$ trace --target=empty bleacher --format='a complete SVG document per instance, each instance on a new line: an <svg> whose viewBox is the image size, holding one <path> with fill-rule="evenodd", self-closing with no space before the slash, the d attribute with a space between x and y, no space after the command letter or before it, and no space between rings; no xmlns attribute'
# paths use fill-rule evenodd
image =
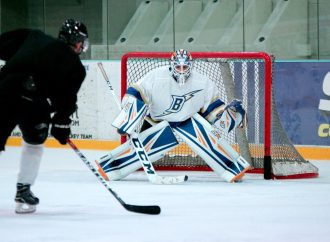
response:
<svg viewBox="0 0 330 242"><path fill-rule="evenodd" d="M313 48L309 42L310 26L308 13L312 0L184 0L177 0L172 6L172 1L149 0L140 2L135 12L115 43L108 46L100 45L92 46L92 58L96 59L103 49L107 49L113 58L118 58L122 53L130 51L171 51L178 48L185 48L192 51L265 51L283 58L302 59L309 59L313 54ZM100 59L105 57L100 55Z"/></svg>

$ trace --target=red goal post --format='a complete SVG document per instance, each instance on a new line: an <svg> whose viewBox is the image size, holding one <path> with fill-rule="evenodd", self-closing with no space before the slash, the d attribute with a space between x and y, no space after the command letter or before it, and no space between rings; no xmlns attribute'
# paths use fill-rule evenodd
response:
<svg viewBox="0 0 330 242"><path fill-rule="evenodd" d="M299 178L314 177L318 176L318 172L317 168L300 156L294 146L288 138L280 122L273 98L272 82L273 64L272 57L268 54L264 52L191 52L194 61L193 68L206 75L217 84L221 99L226 102L230 102L234 98L241 99L244 107L247 111L249 121L246 130L241 130L237 129L229 135L225 137L251 164L255 171L263 171L265 179L278 178ZM123 97L129 85L137 81L152 69L169 64L171 52L131 52L122 56L121 63L121 97ZM180 169L189 170L209 170L210 168L195 154L191 151L182 151L187 148L184 144L180 144L179 147L159 161L155 163L155 167L159 169L176 170ZM298 166L298 169L293 168Z"/></svg>

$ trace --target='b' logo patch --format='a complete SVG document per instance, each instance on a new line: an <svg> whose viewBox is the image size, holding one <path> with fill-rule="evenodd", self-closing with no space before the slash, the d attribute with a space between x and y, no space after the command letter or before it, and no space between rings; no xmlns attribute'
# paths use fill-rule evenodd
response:
<svg viewBox="0 0 330 242"><path fill-rule="evenodd" d="M168 115L172 113L176 113L180 111L185 103L193 97L194 97L194 94L201 91L202 89L198 90L196 90L183 95L182 96L172 95L172 102L170 106L170 108L166 109L161 115L157 115L156 117L160 117Z"/></svg>

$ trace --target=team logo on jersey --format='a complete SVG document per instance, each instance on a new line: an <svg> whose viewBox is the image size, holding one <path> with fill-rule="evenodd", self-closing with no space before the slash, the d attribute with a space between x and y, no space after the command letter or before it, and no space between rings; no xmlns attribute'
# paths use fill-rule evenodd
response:
<svg viewBox="0 0 330 242"><path fill-rule="evenodd" d="M160 117L168 115L172 113L176 113L180 111L185 103L193 97L194 97L194 94L203 90L204 89L199 89L201 90L196 90L180 96L175 95L171 95L172 97L172 102L170 106L171 107L167 109L161 114L154 117Z"/></svg>

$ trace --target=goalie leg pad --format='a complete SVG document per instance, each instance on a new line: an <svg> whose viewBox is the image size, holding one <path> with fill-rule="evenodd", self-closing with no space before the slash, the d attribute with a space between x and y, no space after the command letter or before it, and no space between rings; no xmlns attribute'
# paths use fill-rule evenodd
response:
<svg viewBox="0 0 330 242"><path fill-rule="evenodd" d="M110 153L100 158L99 166L107 175L110 180L119 180L123 178L142 167L141 163L132 145L130 140L129 140L123 144L110 152ZM178 143L167 121L163 121L139 134L139 138L143 144L144 147L148 155L150 162L154 162L162 158L165 154L167 152L174 148Z"/></svg>
<svg viewBox="0 0 330 242"><path fill-rule="evenodd" d="M192 118L173 128L174 130L190 147L195 152L219 175L228 182L233 182L241 178L250 167L249 163L242 158L224 139L220 137L219 133L214 128L211 124L198 114L195 114Z"/></svg>

